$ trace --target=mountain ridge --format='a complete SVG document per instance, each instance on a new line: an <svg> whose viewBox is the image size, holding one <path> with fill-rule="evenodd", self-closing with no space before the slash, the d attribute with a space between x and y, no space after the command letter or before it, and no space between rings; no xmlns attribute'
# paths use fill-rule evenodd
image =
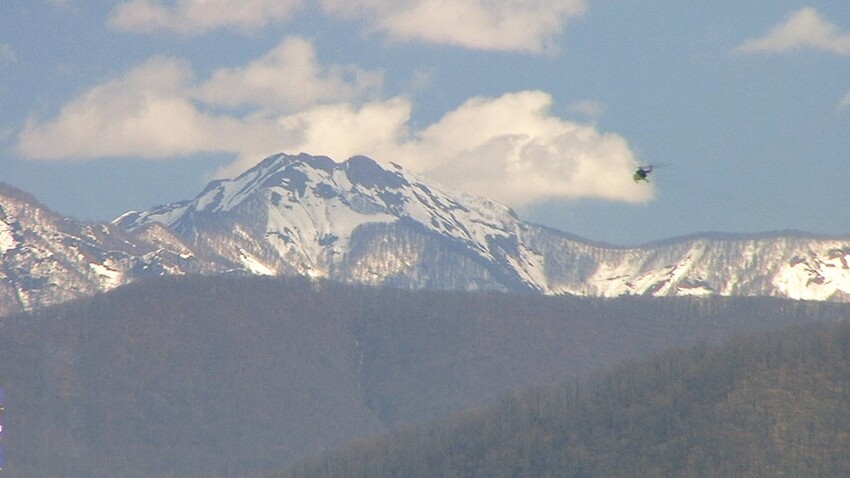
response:
<svg viewBox="0 0 850 478"><path fill-rule="evenodd" d="M277 180L290 165L300 171L295 207L309 200L311 191L324 200L344 199L354 193L385 215L369 217L369 223L392 222L437 235L443 252L465 248L462 257L480 266L465 289L486 288L554 294L602 295L643 294L665 295L714 294L774 295L813 300L843 299L850 290L850 275L847 264L850 257L850 238L809 237L799 232L752 234L703 233L635 247L613 246L592 242L549 228L521 221L511 209L489 201L445 190L408 173L395 164L386 169L362 155L341 163L302 154L298 156L276 155L244 174L259 174L260 169L271 170L274 162L284 161L286 168L274 170L262 187L272 189L281 185L292 194L292 187ZM302 266L302 272L353 282L364 281L364 270L343 269L331 256L348 254L358 238L356 226L344 235L323 236L335 244L331 254L320 258L323 238L318 236L308 245L320 245ZM412 268L388 267L367 271L365 275L381 278L404 273L412 283L424 265ZM227 181L209 186L193 203L208 205L210 193L218 188L218 197L227 197ZM182 221L199 222L190 207L178 220L163 216L166 222L180 229ZM700 262L705 257L727 269L725 277ZM118 221L129 228L145 223L144 212L141 218L128 223L126 216ZM266 204L281 206L282 195L272 191ZM285 216L291 205L268 209ZM380 257L371 256L375 263L389 260L387 253ZM310 215L313 225L329 218ZM736 256L737 264L723 258L729 255ZM770 262L767 269L757 270L762 262ZM421 287L441 287L426 281ZM340 202L355 209L350 200ZM332 175L344 174L345 182ZM266 232L280 233L270 226ZM375 279L376 286L388 283ZM365 172L359 177L351 172ZM370 175L383 180L369 180Z"/></svg>
<svg viewBox="0 0 850 478"><path fill-rule="evenodd" d="M13 218L0 224L0 271L19 270L0 277L6 293L0 296L0 313L39 307L119 286L151 274L228 273L267 275L301 275L369 285L438 290L487 290L610 297L622 295L764 295L806 300L850 301L850 237L827 237L790 230L757 234L701 233L634 246L619 246L590 241L574 235L521 220L511 208L486 199L453 191L409 172L394 163L381 164L362 155L339 163L326 156L278 154L268 157L234 179L213 180L194 198L123 214L110 224L84 223L50 211L31 196L14 188L0 189L0 209L28 208L25 220ZM23 250L43 250L41 262L56 260L61 249L65 269L101 271L86 278L86 287L61 278L29 275L17 264ZM62 241L86 245L99 251L94 258L78 253ZM33 241L33 248L13 237L13 229ZM36 301L19 300L28 294L44 296ZM121 257L104 265L110 253ZM60 221L69 232L58 234ZM168 257L149 257L155 251Z"/></svg>
<svg viewBox="0 0 850 478"><path fill-rule="evenodd" d="M87 223L63 216L47 208L28 193L4 184L0 189L0 315L23 310L32 310L100 292L146 277L183 272L217 271L221 269L214 261L199 257L177 236L163 225L153 224L132 233L108 223Z"/></svg>

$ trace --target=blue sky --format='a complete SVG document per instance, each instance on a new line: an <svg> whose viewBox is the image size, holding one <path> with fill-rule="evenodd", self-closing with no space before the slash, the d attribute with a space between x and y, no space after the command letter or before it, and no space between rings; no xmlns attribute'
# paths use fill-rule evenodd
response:
<svg viewBox="0 0 850 478"><path fill-rule="evenodd" d="M358 153L393 162L457 189L493 198L516 209L522 218L595 240L628 245L707 231L746 233L793 229L826 235L850 235L850 7L846 1L770 1L667 2L644 0L166 0L35 0L5 2L0 20L0 180L26 190L56 211L87 220L110 220L124 212L194 197L210 179L234 175L276 152L323 154L340 161ZM632 169L639 164L660 164L649 185L631 181Z"/></svg>

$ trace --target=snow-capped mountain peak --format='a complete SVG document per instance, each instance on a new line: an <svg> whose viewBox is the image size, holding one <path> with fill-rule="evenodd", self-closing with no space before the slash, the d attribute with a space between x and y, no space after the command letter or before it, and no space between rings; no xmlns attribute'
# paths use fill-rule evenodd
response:
<svg viewBox="0 0 850 478"><path fill-rule="evenodd" d="M494 244L516 243L519 221L510 209L491 201L453 192L426 182L395 164L385 167L365 156L355 156L340 164L324 156L278 154L270 157L232 180L221 180L210 183L193 201L177 203L139 213L128 213L115 222L131 230L154 221L165 223L203 249L215 251L233 262L256 272L274 274L294 272L323 276L330 274L337 259L350 253L352 235L365 225L401 223L435 235L469 249L486 261L493 261L502 254Z"/></svg>

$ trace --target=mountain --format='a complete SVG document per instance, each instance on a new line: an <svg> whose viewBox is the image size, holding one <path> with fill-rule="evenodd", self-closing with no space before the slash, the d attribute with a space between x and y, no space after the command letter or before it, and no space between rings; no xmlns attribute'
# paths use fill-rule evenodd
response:
<svg viewBox="0 0 850 478"><path fill-rule="evenodd" d="M489 292L421 291L369 287L301 278L190 275L154 278L53 307L0 318L0 373L5 391L4 478L109 476L159 478L259 476L306 458L384 432L453 416L460 412L496 403L505 393L582 378L595 371L672 347L724 342L729 338L814 321L834 321L850 317L850 304L739 297L685 298L631 297L608 299Z"/></svg>
<svg viewBox="0 0 850 478"><path fill-rule="evenodd" d="M670 351L636 364L623 365L578 383L519 393L486 410L454 417L446 422L362 443L341 452L327 453L275 477L339 478L364 475L372 478L458 476L473 478L529 477L602 478L721 477L763 478L784 476L805 478L850 476L850 390L847 379L850 369L850 322L798 327L736 340L721 347L704 345L688 350Z"/></svg>
<svg viewBox="0 0 850 478"><path fill-rule="evenodd" d="M27 193L0 182L0 315L21 310L30 310L104 291L140 278L170 274L178 274L224 270L214 262L200 258L177 236L162 225L154 224L130 232L110 224L80 222L53 212Z"/></svg>
<svg viewBox="0 0 850 478"><path fill-rule="evenodd" d="M83 223L51 211L26 194L4 184L0 189L0 314L36 308L103 291L153 275L234 273L256 275L302 275L360 284L431 290L485 290L606 297L625 295L682 296L688 295L771 296L810 300L850 301L850 238L823 238L794 234L759 236L695 236L630 248L598 244L520 220L509 208L485 199L455 192L406 171L392 163L385 167L361 155L339 163L324 156L278 154L270 157L234 179L213 181L194 199L124 214L110 224Z"/></svg>
<svg viewBox="0 0 850 478"><path fill-rule="evenodd" d="M193 200L126 214L115 221L117 225L132 230L158 222L165 224L199 250L225 258L234 267L265 275L298 274L368 284L434 289L475 289L518 290L543 292L542 257L527 247L522 239L528 227L507 208L492 201L449 191L403 171L397 164L386 169L367 157L357 156L339 164L326 157L279 155L270 157L233 180L215 181Z"/></svg>
<svg viewBox="0 0 850 478"><path fill-rule="evenodd" d="M160 221L201 251L223 257L235 268L262 274L303 274L348 282L416 288L463 290L486 289L509 291L610 297L624 295L676 296L681 295L760 295L812 300L850 300L850 238L817 238L794 234L753 237L714 236L690 237L630 249L596 244L554 230L521 221L510 209L491 201L447 190L392 164L386 168L361 155L339 164L326 157L273 155L235 179L213 182L196 199L123 215L115 223L132 231Z"/></svg>
<svg viewBox="0 0 850 478"><path fill-rule="evenodd" d="M632 248L615 248L592 246L561 239L548 239L540 247L552 252L545 255L553 260L551 280L557 292L608 297L623 295L687 296L775 296L803 300L850 300L850 238L821 238L792 233L755 236L708 235L683 238ZM571 244L575 244L566 262L558 251L569 248ZM585 268L569 267L575 261L586 264Z"/></svg>

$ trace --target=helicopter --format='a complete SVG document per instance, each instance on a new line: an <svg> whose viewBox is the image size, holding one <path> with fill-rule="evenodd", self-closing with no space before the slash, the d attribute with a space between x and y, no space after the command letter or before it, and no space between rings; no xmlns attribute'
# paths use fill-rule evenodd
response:
<svg viewBox="0 0 850 478"><path fill-rule="evenodd" d="M655 168L651 165L644 166L640 166L634 171L633 178L634 182L638 182L643 181L649 182L648 176L653 170Z"/></svg>
<svg viewBox="0 0 850 478"><path fill-rule="evenodd" d="M635 183L642 181L649 182L649 174L655 169L664 165L659 164L654 165L650 164L648 165L639 165L633 174L633 179Z"/></svg>

